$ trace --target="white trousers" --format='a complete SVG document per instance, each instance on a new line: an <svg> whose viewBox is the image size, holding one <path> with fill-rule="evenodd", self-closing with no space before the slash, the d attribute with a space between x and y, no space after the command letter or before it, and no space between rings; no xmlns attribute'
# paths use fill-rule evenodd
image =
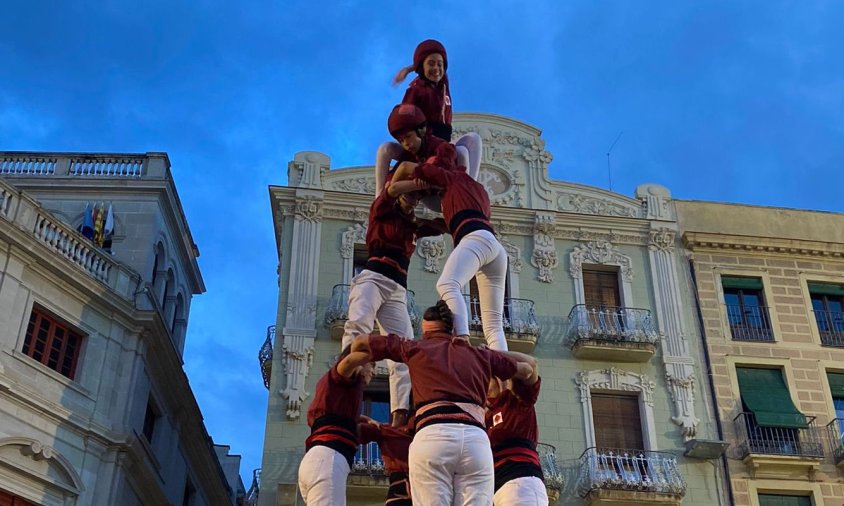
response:
<svg viewBox="0 0 844 506"><path fill-rule="evenodd" d="M445 301L454 315L454 335L469 335L469 315L461 288L475 276L477 282L483 330L488 347L495 350L506 351L507 345L503 329L503 315L507 262L507 252L491 232L484 230L479 230L466 235L448 257L437 285L437 290L441 299Z"/></svg>
<svg viewBox="0 0 844 506"><path fill-rule="evenodd" d="M479 175L482 152L482 141L479 135L475 132L468 132L458 138L454 143L457 152L459 165L466 166L469 175L477 181Z"/></svg>
<svg viewBox="0 0 844 506"><path fill-rule="evenodd" d="M298 479L299 491L307 506L337 506L346 504L346 482L350 470L348 462L339 452L324 446L315 446L306 452L299 466Z"/></svg>
<svg viewBox="0 0 844 506"><path fill-rule="evenodd" d="M531 476L532 477L523 477L510 480L495 492L493 500L494 506L548 506L549 502L545 485L539 478Z"/></svg>
<svg viewBox="0 0 844 506"><path fill-rule="evenodd" d="M485 432L481 428L463 424L436 424L425 427L415 434L409 450L409 473L413 503L426 506L487 506L491 505L494 489L493 458L489 440Z"/></svg>
<svg viewBox="0 0 844 506"><path fill-rule="evenodd" d="M413 340L414 334L406 303L406 290L403 286L381 274L364 269L363 271L352 279L349 295L348 319L345 324L341 350L350 345L357 336L371 334L377 321L383 332L395 334ZM405 364L387 360L389 375L391 413L398 409L409 409L411 387L408 369Z"/></svg>

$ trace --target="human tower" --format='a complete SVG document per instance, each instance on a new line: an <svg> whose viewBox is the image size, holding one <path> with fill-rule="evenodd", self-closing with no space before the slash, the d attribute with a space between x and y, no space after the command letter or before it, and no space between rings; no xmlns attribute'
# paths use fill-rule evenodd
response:
<svg viewBox="0 0 844 506"><path fill-rule="evenodd" d="M478 134L470 131L452 143L452 105L447 73L448 61L445 47L437 40L425 40L416 47L412 64L400 70L394 81L399 84L412 71L419 75L410 84L401 104L394 106L387 120L389 134L397 141L381 144L376 155L376 196L370 208L366 240L368 259L362 271L352 279L341 357L318 382L307 418L311 431L299 470L299 490L308 506L346 505L346 481L359 443L378 441L389 478L386 505L548 505L536 444L538 435L535 407L541 382L534 358L508 350L502 324L507 263L507 254L497 239L490 221L491 207L486 189L477 181L483 144ZM417 238L450 233L454 247L435 286L440 300L424 312L421 339L416 340L406 306L407 272ZM382 424L360 415L364 387L373 377L373 362L386 359L389 370L391 422ZM486 346L474 347L469 342L468 310L460 289L474 277L477 283ZM413 210L420 203L444 215L434 221L416 217ZM383 334L372 334L376 320Z"/></svg>

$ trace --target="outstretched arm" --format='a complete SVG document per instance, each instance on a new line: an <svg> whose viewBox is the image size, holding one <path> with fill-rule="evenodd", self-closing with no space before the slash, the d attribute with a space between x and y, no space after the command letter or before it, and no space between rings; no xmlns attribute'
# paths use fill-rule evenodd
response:
<svg viewBox="0 0 844 506"><path fill-rule="evenodd" d="M533 357L523 353L511 351L503 352L511 357L519 363L519 372L515 377L528 385L533 385L539 379L538 370L538 361ZM523 369L522 364L524 364L530 368L528 376L519 377Z"/></svg>
<svg viewBox="0 0 844 506"><path fill-rule="evenodd" d="M340 361L337 366L337 372L342 376L346 378L350 378L358 367L370 362L370 357L368 352L358 352L352 351L351 353Z"/></svg>

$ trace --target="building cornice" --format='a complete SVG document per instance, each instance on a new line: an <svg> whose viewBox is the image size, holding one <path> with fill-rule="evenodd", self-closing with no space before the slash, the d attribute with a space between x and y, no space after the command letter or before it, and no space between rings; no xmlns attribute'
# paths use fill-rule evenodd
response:
<svg viewBox="0 0 844 506"><path fill-rule="evenodd" d="M683 237L683 243L686 248L693 251L704 250L733 251L761 254L783 254L793 256L844 258L844 244L827 242L766 237L757 237L695 232L684 232Z"/></svg>

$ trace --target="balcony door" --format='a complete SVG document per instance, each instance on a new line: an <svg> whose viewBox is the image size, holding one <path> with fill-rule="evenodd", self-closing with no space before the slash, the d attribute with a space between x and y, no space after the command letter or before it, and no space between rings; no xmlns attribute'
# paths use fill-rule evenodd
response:
<svg viewBox="0 0 844 506"><path fill-rule="evenodd" d="M627 482L644 483L649 473L644 453L644 442L638 396L610 393L600 393L592 392L591 397L598 469L604 478L612 480L623 480Z"/></svg>
<svg viewBox="0 0 844 506"><path fill-rule="evenodd" d="M0 491L0 506L39 506L35 503L30 502L18 497L1 490Z"/></svg>
<svg viewBox="0 0 844 506"><path fill-rule="evenodd" d="M844 286L831 284L809 282L808 286L814 315L822 344L834 346L844 346Z"/></svg>
<svg viewBox="0 0 844 506"><path fill-rule="evenodd" d="M584 290L586 308L593 309L617 308L622 306L619 287L618 274L618 270L601 270L584 267L582 271Z"/></svg>

